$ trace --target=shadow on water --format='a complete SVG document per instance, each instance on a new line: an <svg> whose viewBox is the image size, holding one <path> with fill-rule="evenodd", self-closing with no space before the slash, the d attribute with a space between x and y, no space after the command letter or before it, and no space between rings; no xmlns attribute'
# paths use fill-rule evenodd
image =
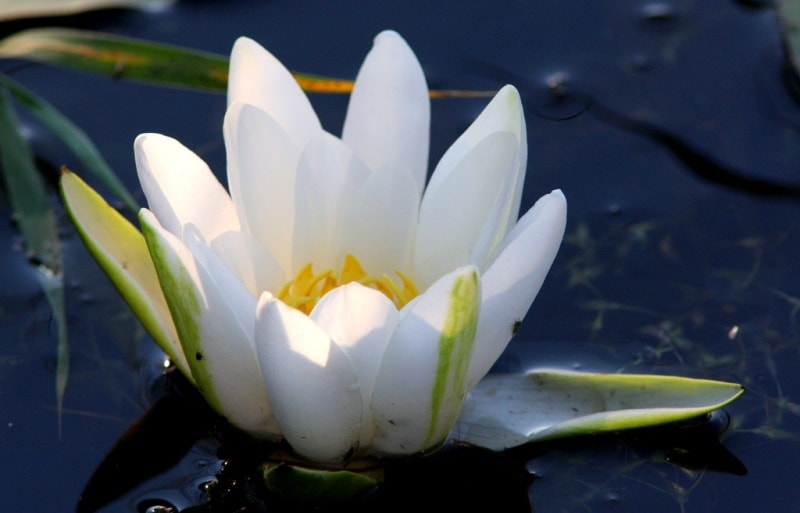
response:
<svg viewBox="0 0 800 513"><path fill-rule="evenodd" d="M211 411L183 377L172 371L159 378L161 388L168 392L153 403L151 408L126 430L100 464L87 483L77 506L77 513L93 513L117 501L136 503L136 511L181 511L185 513L288 511L308 510L338 512L350 512L384 510L388 507L412 510L423 508L471 509L476 504L492 504L497 511L528 512L532 510L530 488L537 478L528 469L529 462L546 453L568 449L573 454L590 449L614 451L616 447L623 446L640 460L662 463L688 470L746 475L747 469L719 440L730 424L726 413L718 412L709 417L673 426L524 446L500 452L465 445L449 445L430 455L383 462L384 480L376 488L350 501L324 506L307 504L300 498L280 498L266 488L261 478L260 467L280 445L255 441L228 425ZM193 450L208 453L205 457L216 462L183 504L174 504L157 493L132 493L148 483L159 487L160 476L175 466Z"/></svg>

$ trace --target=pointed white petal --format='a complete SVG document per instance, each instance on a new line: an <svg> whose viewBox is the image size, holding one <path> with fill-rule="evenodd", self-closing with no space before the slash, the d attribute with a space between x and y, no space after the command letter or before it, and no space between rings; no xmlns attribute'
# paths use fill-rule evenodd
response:
<svg viewBox="0 0 800 513"><path fill-rule="evenodd" d="M363 403L357 377L349 358L310 318L269 295L265 295L258 301L256 335L256 344L264 380L272 402L273 411L285 438L298 454L315 461L336 461L358 448L361 429L362 407Z"/></svg>
<svg viewBox="0 0 800 513"><path fill-rule="evenodd" d="M394 160L405 163L415 179L420 192L424 186L427 174L430 121L430 102L424 74L418 61L406 42L396 32L386 31L379 34L375 39L373 48L367 56L357 77L350 101L343 131L342 139L374 170Z"/></svg>
<svg viewBox="0 0 800 513"><path fill-rule="evenodd" d="M527 148L526 129L522 105L519 93L515 87L508 85L501 89L468 128L453 144L445 153L439 161L427 187L427 191L435 191L444 185L456 166L472 148L487 136L495 132L512 132L520 142L521 148L517 164L513 171L518 175L514 189L514 202L516 206L512 214L512 224L519 215L519 205L525 174L525 169L527 158Z"/></svg>
<svg viewBox="0 0 800 513"><path fill-rule="evenodd" d="M140 221L168 304L193 376L197 386L210 405L235 425L257 436L274 437L280 434L272 416L269 402L260 372L252 339L255 325L255 299L226 268L200 238L199 232L191 225L187 226L186 245L161 227L151 212L144 208L140 214Z"/></svg>
<svg viewBox="0 0 800 513"><path fill-rule="evenodd" d="M469 261L474 264L482 271L488 268L490 263L496 255L496 250L501 244L507 233L509 227L507 225L509 209L511 205L511 194L513 190L515 179L514 175L508 174L498 188L494 201L473 245Z"/></svg>
<svg viewBox="0 0 800 513"><path fill-rule="evenodd" d="M409 307L401 312L402 318L386 350L380 366L373 394L373 412L377 428L373 446L376 452L396 455L414 453L432 448L444 440L455 421L466 392L467 378L472 353L479 308L480 288L477 271L473 266L465 266L443 277L435 283Z"/></svg>
<svg viewBox="0 0 800 513"><path fill-rule="evenodd" d="M269 251L287 275L292 275L291 254L295 209L295 177L300 151L291 141L278 123L263 111L250 105L234 104L229 107L225 117L224 130L228 161L228 181L233 201L239 214L243 227Z"/></svg>
<svg viewBox="0 0 800 513"><path fill-rule="evenodd" d="M277 291L285 283L286 279L281 268L270 253L257 241L244 232L228 231L211 241L211 246L217 255L238 278L243 285L250 291L254 298L258 298L264 291Z"/></svg>
<svg viewBox="0 0 800 513"><path fill-rule="evenodd" d="M519 141L513 133L505 131L490 134L475 144L455 166L452 172L435 188L427 189L421 203L417 233L415 262L418 276L423 287L450 270L467 263L483 263L470 261L483 232L495 233L497 222L493 213L500 211L508 198L500 196L513 172L519 149ZM489 248L484 242L484 251ZM493 238L487 235L484 240Z"/></svg>
<svg viewBox="0 0 800 513"><path fill-rule="evenodd" d="M332 290L319 301L309 316L349 356L354 365L363 400L362 430L360 438L363 445L369 444L374 433L374 426L371 409L372 393L377 372L386 347L399 321L399 314L393 303L382 293L354 282Z"/></svg>
<svg viewBox="0 0 800 513"><path fill-rule="evenodd" d="M283 129L297 147L303 147L308 141L322 127L307 97L289 70L269 52L253 40L241 36L235 43L231 54L228 89L228 105L241 102L253 105L268 113Z"/></svg>
<svg viewBox="0 0 800 513"><path fill-rule="evenodd" d="M475 345L475 352L469 374L469 388L473 387L489 370L505 348L512 336L515 323L523 319L539 291L556 255L564 233L566 221L566 200L560 189L540 198L512 230L504 242L496 259L482 277L483 288L481 309Z"/></svg>
<svg viewBox="0 0 800 513"><path fill-rule="evenodd" d="M486 258L490 259L496 252L496 246L502 240L517 221L526 171L527 159L527 136L523 110L519 92L513 86L507 85L501 89L471 125L447 151L437 165L426 190L426 196L448 197L452 183L456 181L452 175L460 173L459 164L472 149L488 136L496 132L509 132L514 134L519 145L512 164L496 171L492 178L498 186L503 183L503 192L495 198L489 219L483 225L481 235L472 254L472 261L483 268ZM508 174L501 178L503 172Z"/></svg>
<svg viewBox="0 0 800 513"><path fill-rule="evenodd" d="M347 213L345 219L342 250L357 257L368 274L380 276L385 273L390 275L399 270L410 275L413 271L412 254L419 207L419 193L413 178L406 168L398 163L391 163L372 174L357 192Z"/></svg>
<svg viewBox="0 0 800 513"><path fill-rule="evenodd" d="M296 182L295 219L293 260L294 268L298 269L310 262L314 264L316 269L335 268L338 249L342 243L346 209L353 203L356 192L371 173L364 163L339 139L325 132L321 131L303 150L298 166Z"/></svg>
<svg viewBox="0 0 800 513"><path fill-rule="evenodd" d="M229 195L202 159L175 139L158 134L141 134L136 139L134 144L136 163L139 179L151 210L165 229L180 237L184 225L191 223L196 224L206 238L213 238L223 231L239 229L239 222Z"/></svg>

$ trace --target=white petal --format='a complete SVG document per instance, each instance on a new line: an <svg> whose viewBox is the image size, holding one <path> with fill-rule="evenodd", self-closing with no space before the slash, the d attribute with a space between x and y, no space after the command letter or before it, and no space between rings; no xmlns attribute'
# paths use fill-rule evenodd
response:
<svg viewBox="0 0 800 513"><path fill-rule="evenodd" d="M342 248L343 252L353 254L360 262L368 275L379 276L385 273L391 275L398 270L409 275L413 274L413 247L419 207L419 193L413 178L406 168L398 163L391 163L372 174L357 192L346 215L345 220ZM338 259L343 260L344 254L340 254Z"/></svg>
<svg viewBox="0 0 800 513"><path fill-rule="evenodd" d="M380 366L373 394L373 411L377 429L373 445L375 452L397 455L414 453L432 448L444 440L455 421L466 392L467 378L472 353L479 308L480 286L476 268L467 265L447 275L435 283L409 307L401 312L402 318L386 350Z"/></svg>
<svg viewBox="0 0 800 513"><path fill-rule="evenodd" d="M478 236L473 245L469 261L477 266L481 271L485 270L496 255L496 251L504 239L510 226L507 226L509 211L511 207L513 187L515 186L515 178L514 174L508 174L505 178L498 189L488 214L485 218Z"/></svg>
<svg viewBox="0 0 800 513"><path fill-rule="evenodd" d="M239 229L239 222L229 195L202 159L175 139L158 134L141 134L136 139L134 144L136 163L140 182L150 208L162 226L176 236L180 237L186 223L196 224L206 238L213 238L223 231Z"/></svg>
<svg viewBox="0 0 800 513"><path fill-rule="evenodd" d="M353 203L356 192L371 173L361 160L339 139L325 132L321 131L303 150L298 166L296 182L295 219L293 260L294 268L298 269L311 262L320 270L335 267L338 249L342 243L346 209Z"/></svg>
<svg viewBox="0 0 800 513"><path fill-rule="evenodd" d="M363 445L367 445L371 440L375 430L371 410L372 392L378 369L386 347L399 321L399 314L393 303L382 293L357 283L351 283L332 290L318 302L310 316L350 358L354 365L363 400L362 430L360 438Z"/></svg>
<svg viewBox="0 0 800 513"><path fill-rule="evenodd" d="M406 42L396 32L384 31L375 38L374 45L359 71L351 97L343 130L342 139L374 170L394 160L404 162L415 178L419 191L423 189L427 174L430 121L430 102L424 74L418 61Z"/></svg>
<svg viewBox="0 0 800 513"><path fill-rule="evenodd" d="M298 454L315 461L337 461L358 448L361 429L362 407L363 403L357 377L349 358L310 318L269 295L265 295L258 301L256 336L257 350L265 383L272 402L273 411L285 438Z"/></svg>
<svg viewBox="0 0 800 513"><path fill-rule="evenodd" d="M228 161L228 181L231 194L243 226L255 238L273 255L287 276L292 275L291 254L295 209L295 177L300 151L274 119L259 109L246 104L234 104L229 107L225 117L224 130Z"/></svg>
<svg viewBox="0 0 800 513"><path fill-rule="evenodd" d="M428 184L426 194L435 192L438 188L443 187L456 166L472 148L487 136L495 132L512 132L520 142L521 148L518 161L514 171L517 175L516 184L514 188L514 207L511 219L512 224L517 219L519 212L519 206L525 174L525 169L527 158L527 144L524 114L519 93L515 87L508 85L501 89L468 128L453 144L445 153L440 160Z"/></svg>
<svg viewBox="0 0 800 513"><path fill-rule="evenodd" d="M161 227L150 211L142 209L140 220L167 301L180 337L182 347L197 386L211 406L235 425L257 436L274 437L280 434L272 416L269 402L258 365L252 338L255 324L255 299L201 241L198 231L191 225L187 226L186 245Z"/></svg>
<svg viewBox="0 0 800 513"><path fill-rule="evenodd" d="M502 170L508 174L500 179L501 170L498 169L492 180L502 181L504 191L496 197L489 219L484 223L481 235L472 253L471 261L484 268L485 260L495 254L497 244L502 240L517 221L526 171L527 159L527 139L524 113L519 93L513 86L507 85L500 90L471 125L445 153L437 165L426 190L426 196L448 197L454 179L452 175L460 173L459 164L472 149L488 136L496 132L510 132L516 137L519 146L513 163Z"/></svg>
<svg viewBox="0 0 800 513"><path fill-rule="evenodd" d="M210 242L211 246L217 255L238 278L243 285L250 291L254 298L258 298L264 291L277 291L285 283L286 279L281 268L270 253L257 241L244 232L230 231L222 234Z"/></svg>
<svg viewBox="0 0 800 513"><path fill-rule="evenodd" d="M427 189L421 203L416 243L416 264L417 274L423 287L448 271L466 263L483 263L471 261L482 234L488 231L495 232L497 223L493 213L506 210L502 206L507 203L508 196L503 197L500 193L508 190L504 185L514 173L519 149L519 141L513 133L506 131L491 133L475 144L455 166L452 172L434 189ZM484 251L489 249L483 240ZM490 235L483 239L492 239Z"/></svg>
<svg viewBox="0 0 800 513"><path fill-rule="evenodd" d="M504 242L496 259L482 277L483 288L481 309L475 345L475 352L470 370L469 387L474 386L490 369L512 337L515 323L521 321L538 293L556 255L564 233L566 221L566 200L559 189L540 198L512 230Z"/></svg>
<svg viewBox="0 0 800 513"><path fill-rule="evenodd" d="M230 60L228 91L228 106L239 102L254 105L269 114L283 129L297 147L303 147L308 141L322 127L307 97L289 70L269 52L253 40L241 36L234 44Z"/></svg>

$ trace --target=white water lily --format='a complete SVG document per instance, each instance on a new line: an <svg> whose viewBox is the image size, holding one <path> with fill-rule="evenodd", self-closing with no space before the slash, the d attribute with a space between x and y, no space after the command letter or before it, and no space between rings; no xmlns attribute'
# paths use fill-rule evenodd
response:
<svg viewBox="0 0 800 513"><path fill-rule="evenodd" d="M228 191L198 156L171 137L144 133L135 142L136 165L149 208L141 211L139 219L152 263L144 258L143 243L130 234L118 252L109 227L82 212L94 199L75 201L77 180L62 180L65 200L83 238L149 331L215 409L235 425L257 437L284 438L298 454L313 461L336 462L354 454L405 455L433 449L447 438L467 394L494 364L536 296L553 261L565 230L566 200L558 189L542 197L518 221L527 157L526 129L519 93L513 86L504 87L442 157L427 184L430 110L428 92L421 66L403 39L393 31L379 34L357 77L340 139L323 130L310 102L288 70L253 40L240 38L231 55L227 112L224 120Z"/></svg>

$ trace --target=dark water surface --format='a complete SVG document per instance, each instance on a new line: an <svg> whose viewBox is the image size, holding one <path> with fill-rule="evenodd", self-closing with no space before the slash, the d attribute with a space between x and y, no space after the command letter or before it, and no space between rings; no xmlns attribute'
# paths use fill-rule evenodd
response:
<svg viewBox="0 0 800 513"><path fill-rule="evenodd" d="M295 70L353 78L376 33L388 27L400 31L417 53L433 89L495 89L510 81L522 91L527 111L530 163L522 209L553 188L563 188L569 202L568 233L553 269L515 341L498 364L501 370L520 370L544 363L590 369L673 373L742 382L749 389L745 396L705 426L568 442L503 457L447 455L416 470L401 468L390 495L414 505L424 497L440 505L467 506L474 496L496 501L498 510L554 512L695 512L796 511L800 500L795 468L800 460L800 336L797 317L800 310L800 108L788 85L778 20L772 8L727 0L655 2L461 1L366 2L186 1L162 12L111 11L69 18L0 25L2 36L26 26L65 25L136 36L226 54L239 34L255 38ZM158 353L84 249L58 206L64 245L72 363L60 427L55 398L55 326L34 274L19 247L18 236L4 204L0 248L0 483L2 511L73 512L81 492L118 437L151 406ZM131 145L137 133L153 131L175 136L200 154L224 178L223 96L158 88L36 65L0 61L1 68L57 106L87 132L140 202ZM157 504L172 504L179 510L201 502L223 466L211 441L201 441L173 468L146 481L103 511L158 511ZM434 100L431 159L433 163L483 107L485 100ZM30 136L52 184L61 163L83 171L54 139L31 122ZM312 99L326 128L338 135L348 98L318 95ZM179 419L167 417L164 432L183 429ZM384 510L387 502L378 497L363 508ZM159 456L141 453L157 468Z"/></svg>

